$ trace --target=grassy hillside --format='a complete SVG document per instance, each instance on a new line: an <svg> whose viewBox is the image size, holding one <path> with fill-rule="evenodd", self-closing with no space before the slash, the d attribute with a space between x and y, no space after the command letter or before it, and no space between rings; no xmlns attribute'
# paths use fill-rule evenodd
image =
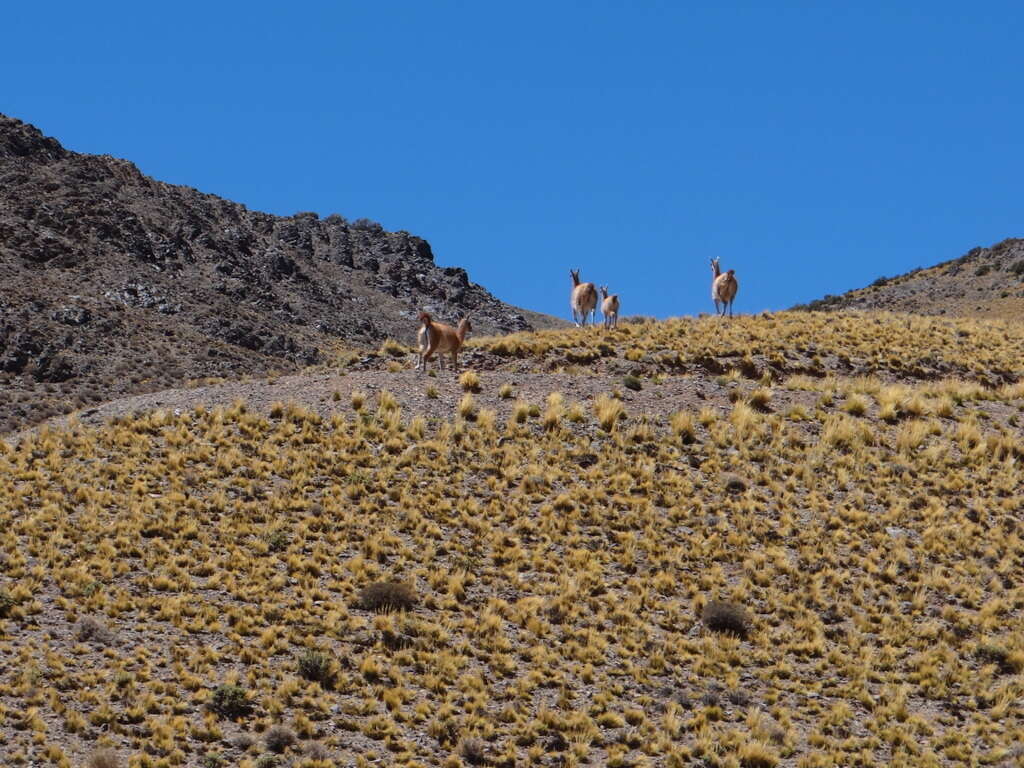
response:
<svg viewBox="0 0 1024 768"><path fill-rule="evenodd" d="M617 331L551 331L476 341L468 357L476 370L460 377L377 368L332 375L333 396L296 404L201 405L122 415L110 424L44 429L0 449L0 737L4 765L261 766L402 765L793 766L1017 764L1024 756L1024 679L1021 382L1024 327L1010 323L893 316L784 313L772 316L625 324Z"/></svg>

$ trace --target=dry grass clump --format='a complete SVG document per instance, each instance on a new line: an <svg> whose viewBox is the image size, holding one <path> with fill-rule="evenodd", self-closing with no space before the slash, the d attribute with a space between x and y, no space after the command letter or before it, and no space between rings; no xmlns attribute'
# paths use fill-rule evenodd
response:
<svg viewBox="0 0 1024 768"><path fill-rule="evenodd" d="M551 430L557 428L565 415L564 397L561 393L553 392L548 395L547 402L547 406L542 417L542 425L545 430Z"/></svg>
<svg viewBox="0 0 1024 768"><path fill-rule="evenodd" d="M606 394L601 394L595 400L594 406L598 421L602 429L609 433L614 428L617 422L625 416L625 411L623 406L621 400Z"/></svg>
<svg viewBox="0 0 1024 768"><path fill-rule="evenodd" d="M864 416L868 411L869 403L867 399L862 395L854 393L847 397L841 408L844 412L854 416Z"/></svg>
<svg viewBox="0 0 1024 768"><path fill-rule="evenodd" d="M731 633L744 638L749 634L752 624L749 614L743 606L733 602L717 600L711 600L702 609L701 618L705 626L716 632Z"/></svg>
<svg viewBox="0 0 1024 768"><path fill-rule="evenodd" d="M381 412L386 413L398 411L400 408L398 401L394 394L387 390L381 390L378 395L378 407Z"/></svg>
<svg viewBox="0 0 1024 768"><path fill-rule="evenodd" d="M748 397L748 402L751 408L761 412L766 412L770 410L771 403L773 395L770 389L764 387L760 387L753 390Z"/></svg>
<svg viewBox="0 0 1024 768"><path fill-rule="evenodd" d="M413 586L405 582L385 581L370 583L359 592L357 603L363 609L377 612L399 610L410 610L417 604L418 599Z"/></svg>
<svg viewBox="0 0 1024 768"><path fill-rule="evenodd" d="M467 370L460 375L459 379L459 383L462 389L467 392L472 392L476 393L480 392L481 386L480 376L475 371Z"/></svg>
<svg viewBox="0 0 1024 768"><path fill-rule="evenodd" d="M696 439L696 428L694 416L691 412L685 411L681 411L673 414L670 418L670 423L673 433L685 444L693 443Z"/></svg>
<svg viewBox="0 0 1024 768"><path fill-rule="evenodd" d="M118 754L114 749L108 748L101 748L94 751L90 754L86 763L87 768L122 768L122 763Z"/></svg>
<svg viewBox="0 0 1024 768"><path fill-rule="evenodd" d="M457 411L460 417L468 421L473 421L477 418L478 412L478 407L476 401L471 394L467 393L461 400L458 406Z"/></svg>
<svg viewBox="0 0 1024 768"><path fill-rule="evenodd" d="M389 337L382 344L378 352L380 356L389 356L398 358L405 357L413 351L411 349Z"/></svg>

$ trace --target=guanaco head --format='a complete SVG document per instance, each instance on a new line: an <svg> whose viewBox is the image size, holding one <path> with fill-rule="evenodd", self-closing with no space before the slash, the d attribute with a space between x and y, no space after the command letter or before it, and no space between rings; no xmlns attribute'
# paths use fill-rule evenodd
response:
<svg viewBox="0 0 1024 768"><path fill-rule="evenodd" d="M469 314L468 314L462 318L457 328L457 332L459 333L460 337L464 339L467 334L472 331L472 327Z"/></svg>
<svg viewBox="0 0 1024 768"><path fill-rule="evenodd" d="M418 316L419 321L424 325L429 325L431 322L431 316L426 312L421 312Z"/></svg>
<svg viewBox="0 0 1024 768"><path fill-rule="evenodd" d="M602 298L607 298L609 294L608 293L608 287L606 286L600 286L600 290L601 292Z"/></svg>
<svg viewBox="0 0 1024 768"><path fill-rule="evenodd" d="M578 269L574 270L570 269L570 275L574 286L580 285L580 281L579 274L580 270Z"/></svg>
<svg viewBox="0 0 1024 768"><path fill-rule="evenodd" d="M711 258L710 262L713 275L717 277L720 273L719 258Z"/></svg>

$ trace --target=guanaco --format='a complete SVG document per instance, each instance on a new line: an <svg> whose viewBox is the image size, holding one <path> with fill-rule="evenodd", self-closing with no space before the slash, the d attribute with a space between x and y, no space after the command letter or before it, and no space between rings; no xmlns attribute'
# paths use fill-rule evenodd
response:
<svg viewBox="0 0 1024 768"><path fill-rule="evenodd" d="M594 315L596 311L597 297L597 292L593 283L588 282L582 283L579 278L579 269L574 270L570 269L570 274L573 284L570 301L574 323L578 326L587 324L587 315Z"/></svg>
<svg viewBox="0 0 1024 768"><path fill-rule="evenodd" d="M603 298L601 308L605 328L613 328L617 327L617 320L619 312L620 302L618 294L609 295L607 286L601 286L600 290Z"/></svg>
<svg viewBox="0 0 1024 768"><path fill-rule="evenodd" d="M416 368L426 372L426 362L437 353L440 370L445 370L443 354L450 353L454 370L458 370L458 354L464 343L467 335L473 329L468 315L463 317L456 328L433 320L427 312L421 312L418 317L421 324L418 334L419 355Z"/></svg>
<svg viewBox="0 0 1024 768"><path fill-rule="evenodd" d="M725 315L727 308L730 317L733 317L732 308L733 302L738 291L738 282L735 276L735 270L731 269L723 274L719 266L719 258L711 259L711 265L713 276L711 295L716 307L716 314Z"/></svg>

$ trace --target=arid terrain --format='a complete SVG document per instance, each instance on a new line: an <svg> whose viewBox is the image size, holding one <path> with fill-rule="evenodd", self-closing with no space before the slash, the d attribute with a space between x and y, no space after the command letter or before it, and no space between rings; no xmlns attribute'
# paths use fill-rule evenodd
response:
<svg viewBox="0 0 1024 768"><path fill-rule="evenodd" d="M731 766L1020 765L1024 757L1024 615L1022 501L1024 327L1014 322L862 312L784 314L624 323L617 329L549 330L475 339L463 355L464 372L414 372L411 351L396 344L299 373L180 388L99 404L0 441L0 727L3 765L106 766Z"/></svg>
<svg viewBox="0 0 1024 768"><path fill-rule="evenodd" d="M880 277L867 287L812 302L802 308L814 310L836 310L847 309L880 310L955 317L983 317L1024 321L1024 240L1009 238L989 247L977 247L958 258L900 275Z"/></svg>

